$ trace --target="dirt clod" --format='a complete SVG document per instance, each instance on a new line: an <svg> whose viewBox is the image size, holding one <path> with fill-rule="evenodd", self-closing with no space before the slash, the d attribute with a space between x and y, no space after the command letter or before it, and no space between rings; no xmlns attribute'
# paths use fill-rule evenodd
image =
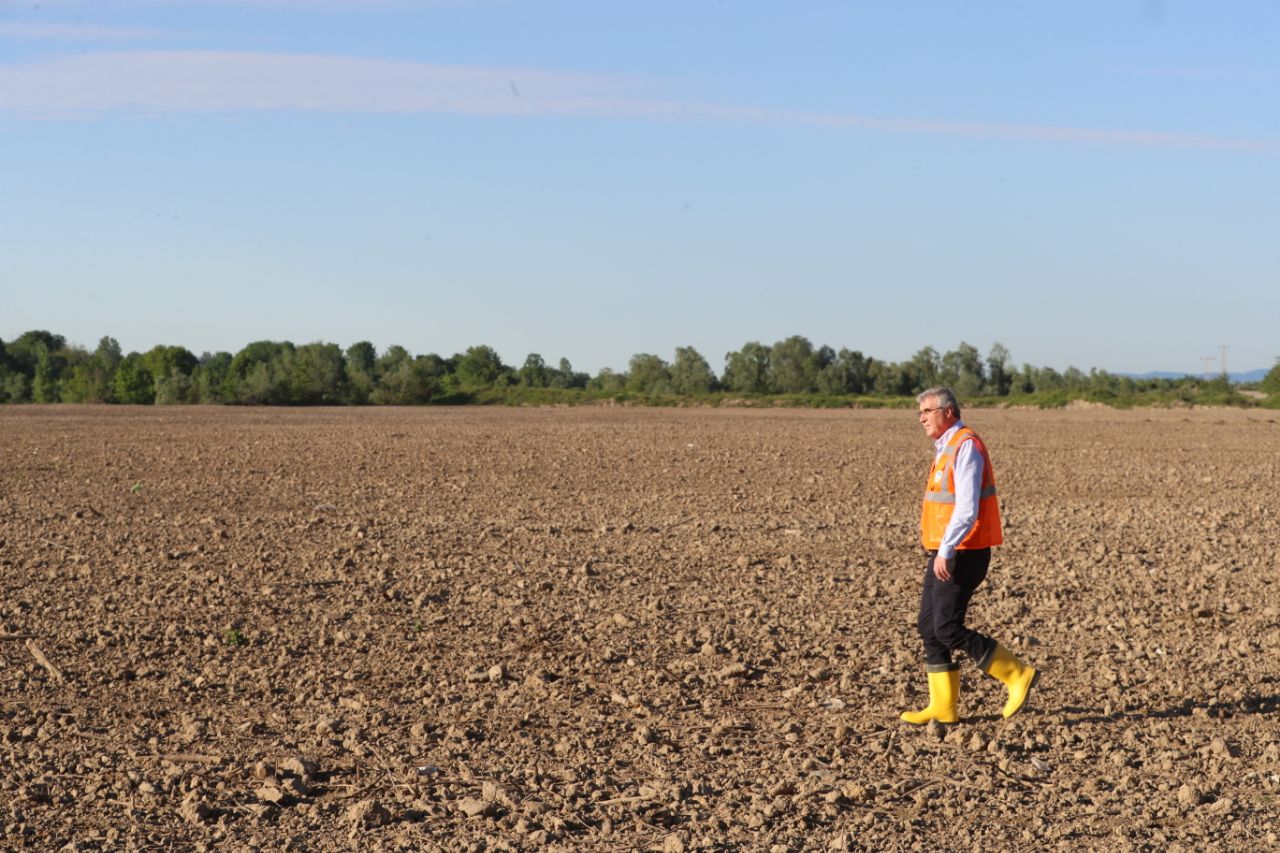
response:
<svg viewBox="0 0 1280 853"><path fill-rule="evenodd" d="M180 814L185 821L192 824L200 824L212 818L214 814L212 810L197 793L193 792L183 799L180 808Z"/></svg>
<svg viewBox="0 0 1280 853"><path fill-rule="evenodd" d="M391 816L387 809L375 800L367 799L351 805L344 814L344 820L354 828L370 828L382 826L391 821Z"/></svg>
<svg viewBox="0 0 1280 853"><path fill-rule="evenodd" d="M1198 787L1190 783L1185 783L1178 788L1177 797L1179 803L1185 806L1194 806L1199 804L1203 799L1203 794Z"/></svg>
<svg viewBox="0 0 1280 853"><path fill-rule="evenodd" d="M493 802L471 797L467 797L460 800L456 803L456 807L461 813L470 818L489 815L493 814L496 805Z"/></svg>

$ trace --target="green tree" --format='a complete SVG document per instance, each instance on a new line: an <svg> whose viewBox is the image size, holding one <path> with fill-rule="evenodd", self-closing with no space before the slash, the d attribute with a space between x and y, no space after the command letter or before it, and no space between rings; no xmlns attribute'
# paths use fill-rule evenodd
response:
<svg viewBox="0 0 1280 853"><path fill-rule="evenodd" d="M630 361L626 388L630 391L651 394L669 394L672 390L670 373L667 363L656 355L641 353L633 356Z"/></svg>
<svg viewBox="0 0 1280 853"><path fill-rule="evenodd" d="M725 357L726 365L721 385L737 393L768 393L770 389L770 349L756 341L746 343L739 351L727 353Z"/></svg>
<svg viewBox="0 0 1280 853"><path fill-rule="evenodd" d="M926 346L914 354L906 366L907 372L911 375L913 390L917 393L926 389L936 387L941 384L940 379L942 371L941 358L937 351L931 346Z"/></svg>
<svg viewBox="0 0 1280 853"><path fill-rule="evenodd" d="M1024 363L1021 368L1014 373L1011 388L1011 393L1024 394L1029 394L1035 392L1035 369L1028 363Z"/></svg>
<svg viewBox="0 0 1280 853"><path fill-rule="evenodd" d="M150 405L154 402L155 392L155 381L147 367L143 356L135 352L131 352L119 362L113 378L114 396L118 403Z"/></svg>
<svg viewBox="0 0 1280 853"><path fill-rule="evenodd" d="M1091 393L1109 396L1115 396L1120 394L1122 384L1120 378L1105 371L1094 368L1089 372L1088 386Z"/></svg>
<svg viewBox="0 0 1280 853"><path fill-rule="evenodd" d="M1260 383L1260 390L1270 395L1280 394L1280 358L1277 358L1277 363L1268 372Z"/></svg>
<svg viewBox="0 0 1280 853"><path fill-rule="evenodd" d="M63 375L60 397L62 401L76 403L105 403L114 401L114 376L116 368L122 358L119 345L114 338L102 337L96 350L91 354L78 347L66 347L67 367Z"/></svg>
<svg viewBox="0 0 1280 853"><path fill-rule="evenodd" d="M550 387L559 388L586 388L590 378L587 373L573 371L571 364L568 359L562 357L559 361L558 369L553 372L549 380Z"/></svg>
<svg viewBox="0 0 1280 853"><path fill-rule="evenodd" d="M174 371L168 375L154 378L155 388L154 405L175 405L184 404L190 401L191 389L191 379L189 375Z"/></svg>
<svg viewBox="0 0 1280 853"><path fill-rule="evenodd" d="M361 341L351 345L345 352L347 379L351 403L366 404L376 384L376 351L372 343L367 341Z"/></svg>
<svg viewBox="0 0 1280 853"><path fill-rule="evenodd" d="M198 363L197 357L184 347L176 346L157 345L142 355L144 363L153 376L158 377L167 376L175 372L189 376Z"/></svg>
<svg viewBox="0 0 1280 853"><path fill-rule="evenodd" d="M2 340L0 340L0 402L22 403L28 400L30 391L28 380L17 363L10 355Z"/></svg>
<svg viewBox="0 0 1280 853"><path fill-rule="evenodd" d="M677 394L692 395L706 394L714 390L717 383L715 375L705 358L694 347L677 347L674 361L670 368L670 385Z"/></svg>
<svg viewBox="0 0 1280 853"><path fill-rule="evenodd" d="M589 380L587 385L589 389L602 391L608 393L616 393L622 391L626 386L628 378L627 373L618 373L609 368L604 366L596 376Z"/></svg>
<svg viewBox="0 0 1280 853"><path fill-rule="evenodd" d="M401 363L412 360L411 354L403 347L399 345L391 345L378 358L375 364L375 372L379 377L387 372L397 369Z"/></svg>
<svg viewBox="0 0 1280 853"><path fill-rule="evenodd" d="M397 361L381 374L378 386L372 391L371 402L382 405L411 405L428 403L441 392L444 360L434 355L411 359L405 358Z"/></svg>
<svg viewBox="0 0 1280 853"><path fill-rule="evenodd" d="M6 367L0 379L3 383L3 392L6 399L12 402L57 402L60 397L62 373L67 365L65 337L42 330L30 330L6 345Z"/></svg>
<svg viewBox="0 0 1280 853"><path fill-rule="evenodd" d="M30 382L24 374L13 370L0 371L0 401L14 403L30 402L31 397Z"/></svg>
<svg viewBox="0 0 1280 853"><path fill-rule="evenodd" d="M862 353L842 348L835 356L833 360L819 372L817 382L818 390L826 394L864 394L869 388L868 376L869 360L863 357Z"/></svg>
<svg viewBox="0 0 1280 853"><path fill-rule="evenodd" d="M456 384L455 366L451 361L433 353L416 356L414 362L425 375L435 380L447 389L451 382Z"/></svg>
<svg viewBox="0 0 1280 853"><path fill-rule="evenodd" d="M469 347L466 352L457 357L456 372L459 383L464 387L473 388L490 387L498 384L508 371L495 350L486 345Z"/></svg>
<svg viewBox="0 0 1280 853"><path fill-rule="evenodd" d="M232 361L232 355L224 350L211 354L206 352L201 355L197 367L193 370L191 378L190 402L202 404L224 403L228 401L224 394L225 383Z"/></svg>
<svg viewBox="0 0 1280 853"><path fill-rule="evenodd" d="M1014 375L1010 367L1011 359L1008 350L998 342L994 342L987 356L987 372L988 392L1000 396L1006 396L1010 393L1014 380Z"/></svg>
<svg viewBox="0 0 1280 853"><path fill-rule="evenodd" d="M1043 367L1036 369L1034 383L1036 391L1053 390L1059 390L1065 388L1067 384L1063 375L1051 367Z"/></svg>
<svg viewBox="0 0 1280 853"><path fill-rule="evenodd" d="M249 344L233 356L224 381L225 396L229 401L251 405L275 405L288 403L290 399L289 384L295 347L291 342L256 341Z"/></svg>
<svg viewBox="0 0 1280 853"><path fill-rule="evenodd" d="M811 377L811 389L816 390L817 377L835 361L837 354L829 345L823 345L813 350L806 373Z"/></svg>
<svg viewBox="0 0 1280 853"><path fill-rule="evenodd" d="M914 391L916 381L908 365L882 362L875 362L871 372L873 389L881 395L894 396L910 396Z"/></svg>
<svg viewBox="0 0 1280 853"><path fill-rule="evenodd" d="M7 345L8 354L15 368L29 377L34 377L40 351L55 352L62 349L67 343L62 335L56 335L44 330L32 330L24 333Z"/></svg>
<svg viewBox="0 0 1280 853"><path fill-rule="evenodd" d="M962 341L955 350L947 352L941 359L941 379L952 388L961 399L980 395L985 387L985 372L978 349Z"/></svg>
<svg viewBox="0 0 1280 853"><path fill-rule="evenodd" d="M36 363L32 381L32 393L34 401L38 403L55 403L60 401L63 375L68 365L67 353L64 347L53 350L38 342L35 346Z"/></svg>
<svg viewBox="0 0 1280 853"><path fill-rule="evenodd" d="M236 402L247 405L283 405L290 402L289 382L291 362L291 353L282 353L278 360L254 362L246 374L236 382Z"/></svg>
<svg viewBox="0 0 1280 853"><path fill-rule="evenodd" d="M814 361L814 350L810 341L803 336L795 335L774 344L769 353L769 362L770 386L773 391L792 394L803 393L816 388L816 376Z"/></svg>
<svg viewBox="0 0 1280 853"><path fill-rule="evenodd" d="M143 355L143 362L155 383L153 399L156 404L163 405L181 404L188 401L191 375L198 363L197 357L184 347L176 346L157 345Z"/></svg>
<svg viewBox="0 0 1280 853"><path fill-rule="evenodd" d="M299 405L333 405L346 403L348 393L346 361L342 351L337 344L314 342L296 348L292 362L289 380L290 402Z"/></svg>
<svg viewBox="0 0 1280 853"><path fill-rule="evenodd" d="M380 370L378 384L372 389L369 400L378 405L409 405L417 402L419 397L412 360L404 359L389 364L385 370Z"/></svg>
<svg viewBox="0 0 1280 853"><path fill-rule="evenodd" d="M107 368L113 372L123 357L120 345L115 338L108 336L102 336L93 355Z"/></svg>
<svg viewBox="0 0 1280 853"><path fill-rule="evenodd" d="M79 347L69 347L63 351L67 354L68 364L63 376L60 398L63 402L74 403L105 403L110 397L109 391L114 371L107 375L97 354L91 354Z"/></svg>
<svg viewBox="0 0 1280 853"><path fill-rule="evenodd" d="M1085 390L1088 385L1088 378L1083 372L1073 366L1069 366L1062 374L1062 381L1066 388L1073 391Z"/></svg>
<svg viewBox="0 0 1280 853"><path fill-rule="evenodd" d="M10 387L14 385L20 386L25 380L10 355L2 339L0 339L0 403L9 402L22 402L23 389ZM16 390L19 394L18 398L12 397L11 393Z"/></svg>
<svg viewBox="0 0 1280 853"><path fill-rule="evenodd" d="M536 353L529 353L523 365L518 372L518 381L521 386L540 388L546 387L550 384L551 372L547 367L541 355Z"/></svg>
<svg viewBox="0 0 1280 853"><path fill-rule="evenodd" d="M60 364L53 354L46 350L41 349L38 355L37 362L32 381L32 395L35 403L54 403L60 401Z"/></svg>
<svg viewBox="0 0 1280 853"><path fill-rule="evenodd" d="M88 396L92 402L112 402L114 398L114 387L113 380L115 371L123 357L120 345L114 337L102 336L93 354L88 385Z"/></svg>

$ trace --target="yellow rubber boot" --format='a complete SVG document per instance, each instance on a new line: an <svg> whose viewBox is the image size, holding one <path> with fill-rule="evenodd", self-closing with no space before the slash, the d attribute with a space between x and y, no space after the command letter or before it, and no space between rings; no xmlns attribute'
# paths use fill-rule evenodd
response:
<svg viewBox="0 0 1280 853"><path fill-rule="evenodd" d="M958 667L952 665L940 665L936 672L931 664L927 674L930 698L929 706L919 711L901 713L901 719L909 723L919 725L925 724L932 720L936 720L940 723L956 723L958 719L957 703L959 691L959 674Z"/></svg>
<svg viewBox="0 0 1280 853"><path fill-rule="evenodd" d="M1039 673L1036 669L1023 663L1003 645L997 642L987 661L979 665L982 670L1004 683L1008 689L1008 699L1002 711L1002 717L1008 718L1022 709L1032 689L1038 681Z"/></svg>

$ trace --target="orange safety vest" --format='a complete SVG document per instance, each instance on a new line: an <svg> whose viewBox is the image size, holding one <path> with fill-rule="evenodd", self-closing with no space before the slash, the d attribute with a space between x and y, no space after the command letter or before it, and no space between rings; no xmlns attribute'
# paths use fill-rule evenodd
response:
<svg viewBox="0 0 1280 853"><path fill-rule="evenodd" d="M936 458L930 471L924 496L921 523L921 534L924 547L931 551L940 547L945 531L954 511L956 496L954 476L954 460L960 445L966 441L973 441L983 457L983 471L978 503L978 515L971 530L958 546L959 550L976 550L1002 544L1003 540L994 474L989 454L982 440L969 427L961 427L951 438Z"/></svg>

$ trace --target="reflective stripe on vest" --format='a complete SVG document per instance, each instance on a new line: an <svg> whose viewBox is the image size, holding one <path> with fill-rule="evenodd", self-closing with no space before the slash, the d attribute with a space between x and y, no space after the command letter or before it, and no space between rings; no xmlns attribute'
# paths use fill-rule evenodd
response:
<svg viewBox="0 0 1280 853"><path fill-rule="evenodd" d="M938 492L926 491L924 500L928 502L944 504L954 504L956 500L955 493L948 491L942 491ZM979 501L997 495L997 487L993 484L981 489L978 496Z"/></svg>

